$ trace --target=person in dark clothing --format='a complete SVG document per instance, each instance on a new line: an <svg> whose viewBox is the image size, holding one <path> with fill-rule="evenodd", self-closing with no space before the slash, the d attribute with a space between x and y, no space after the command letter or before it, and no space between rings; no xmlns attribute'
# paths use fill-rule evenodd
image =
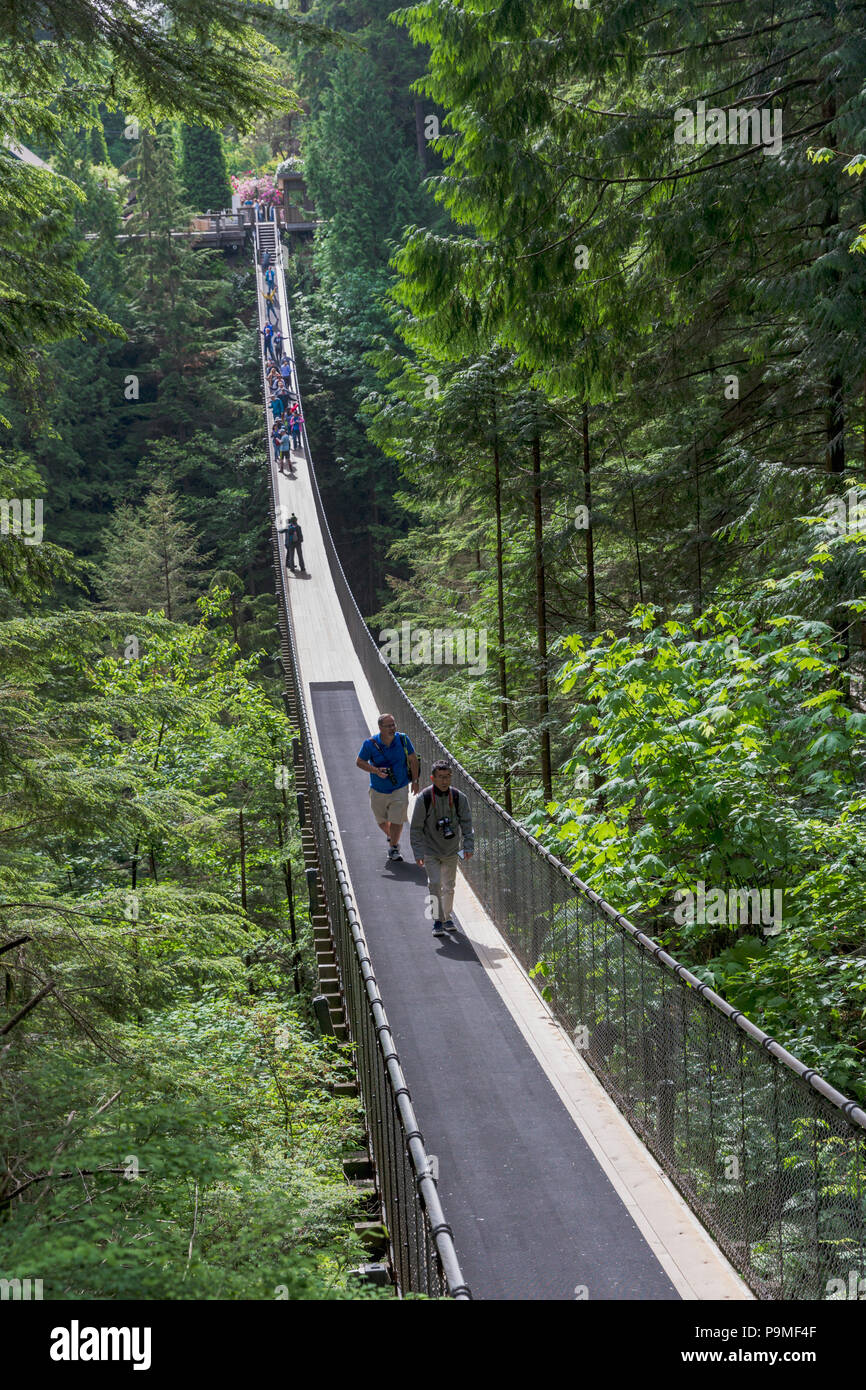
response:
<svg viewBox="0 0 866 1390"><path fill-rule="evenodd" d="M303 534L294 512L290 517L286 528L280 528L280 534L285 534L286 563L288 568L295 572L295 557L297 556L299 572L306 573L302 551Z"/></svg>
<svg viewBox="0 0 866 1390"><path fill-rule="evenodd" d="M276 360L279 362L282 356L283 343L284 339L280 327L277 327L274 333L273 341Z"/></svg>
<svg viewBox="0 0 866 1390"><path fill-rule="evenodd" d="M261 268L263 272L267 271L271 265L271 256L270 252L267 248L263 250L261 258Z"/></svg>
<svg viewBox="0 0 866 1390"><path fill-rule="evenodd" d="M452 769L446 760L437 760L431 767L431 784L415 801L410 824L410 843L417 863L425 869L428 877L429 901L433 915L433 934L440 937L447 931L458 930L451 916L459 852L468 861L474 852L474 836L467 795L451 787Z"/></svg>
<svg viewBox="0 0 866 1390"><path fill-rule="evenodd" d="M264 340L264 348L266 355L271 357L272 360L276 361L274 354L273 339L273 327L269 322L264 329L260 330Z"/></svg>

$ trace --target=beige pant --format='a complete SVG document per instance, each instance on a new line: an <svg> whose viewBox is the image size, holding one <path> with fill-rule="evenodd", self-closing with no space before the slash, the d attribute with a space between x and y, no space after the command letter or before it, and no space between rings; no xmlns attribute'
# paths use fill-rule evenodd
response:
<svg viewBox="0 0 866 1390"><path fill-rule="evenodd" d="M369 787L370 802L377 823L388 822L395 825L405 823L408 819L408 808L409 784L397 790L385 783L387 790L380 792L373 787Z"/></svg>
<svg viewBox="0 0 866 1390"><path fill-rule="evenodd" d="M432 899L433 920L445 921L450 918L452 910L458 859L456 853L440 859L424 854L424 865L428 880L429 892Z"/></svg>

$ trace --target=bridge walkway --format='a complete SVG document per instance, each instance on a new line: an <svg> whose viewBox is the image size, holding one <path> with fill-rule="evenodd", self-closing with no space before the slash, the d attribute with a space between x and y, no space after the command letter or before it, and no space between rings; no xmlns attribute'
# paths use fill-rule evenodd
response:
<svg viewBox="0 0 866 1390"><path fill-rule="evenodd" d="M466 1279L475 1298L518 1300L677 1300L750 1299L750 1292L628 1125L553 1016L460 873L454 913L462 931L457 939L434 939L424 912L426 885L423 871L409 861L408 831L404 832L405 864L387 865L382 834L370 813L366 776L354 766L360 743L375 726L378 712L344 620L317 517L307 438L293 457L296 477L279 476L269 447L283 518L295 512L303 529L306 573L286 575L302 688L355 902L428 1151L438 1159L438 1189ZM294 359L286 285L275 246L282 330ZM259 323L264 324L261 269L257 273ZM264 223L257 234L271 241L273 229Z"/></svg>

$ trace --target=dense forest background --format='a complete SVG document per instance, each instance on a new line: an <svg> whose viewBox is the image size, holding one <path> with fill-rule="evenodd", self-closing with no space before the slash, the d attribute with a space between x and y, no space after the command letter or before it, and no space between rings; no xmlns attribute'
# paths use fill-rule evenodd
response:
<svg viewBox="0 0 866 1390"><path fill-rule="evenodd" d="M260 1297L345 1295L345 1271L359 1256L341 1159L360 1134L355 1105L332 1092L344 1062L310 1027L304 905L289 910L301 860L284 777L291 731L282 709L249 265L243 258L188 248L169 234L194 212L228 203L228 177L298 159L320 223L312 247L294 242L289 271L308 432L337 546L373 634L401 624L487 633L487 671L417 662L395 669L431 724L485 787L607 899L840 1089L866 1096L864 999L866 414L864 6L787 0L759 23L745 2L717 6L425 3L392 14L391 0L306 0L252 26L241 6L173 0L160 37L125 3L109 33L88 0L48 6L55 43L13 7L1 25L5 135L47 159L62 180L3 155L0 493L45 498L45 542L0 537L0 946L4 1132L0 1193L7 1264L56 1269L50 1296ZM677 111L762 107L781 119L782 145L676 143ZM781 893L781 921L683 919L677 899L697 890Z"/></svg>

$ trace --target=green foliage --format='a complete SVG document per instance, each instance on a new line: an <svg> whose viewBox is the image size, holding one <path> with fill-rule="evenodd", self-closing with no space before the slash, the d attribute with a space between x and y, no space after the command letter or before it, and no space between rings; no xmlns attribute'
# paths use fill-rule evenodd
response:
<svg viewBox="0 0 866 1390"><path fill-rule="evenodd" d="M0 1207L5 1208L3 1274L30 1267L48 1271L49 1297L293 1298L333 1296L350 1261L361 1258L349 1232L354 1196L341 1174L341 1154L358 1142L356 1107L331 1095L328 1083L345 1075L343 1050L311 1039L298 1011L282 1003L293 961L284 943L284 868L291 851L284 793L273 771L286 763L290 728L257 682L258 656L241 659L229 631L230 596L218 591L201 603L201 620L193 627L150 616L72 614L10 619L0 625L0 643L8 695L0 715L0 936L4 973L0 1022L13 1025L4 1043L0 1107Z"/></svg>
<svg viewBox="0 0 866 1390"><path fill-rule="evenodd" d="M860 1072L866 1036L861 958L866 949L861 910L861 879L866 859L864 768L866 716L847 707L840 691L832 629L794 615L772 616L750 607L727 607L691 620L662 618L650 608L636 610L629 635L566 639L560 686L573 700L574 771L584 791L549 808L558 823L558 847L579 874L740 1008L802 1058L830 1073L841 1088L863 1091ZM722 892L704 914L674 906L697 898L701 886ZM780 894L781 919L765 911L757 915L752 891Z"/></svg>
<svg viewBox="0 0 866 1390"><path fill-rule="evenodd" d="M42 1271L46 1299L299 1299L346 1296L342 1270L364 1257L348 1230L355 1196L342 1174L340 1154L357 1141L359 1120L354 1102L334 1099L327 1086L340 1075L339 1049L313 1037L294 1011L272 996L228 999L210 991L121 1031L124 1060L110 1067L95 1053L62 1040L48 1053L35 1037L7 1059L2 1098L6 1133L20 1133L25 1112L33 1134L25 1155L15 1154L0 1175L0 1201L5 1209L2 1276L13 1276L24 1268Z"/></svg>
<svg viewBox="0 0 866 1390"><path fill-rule="evenodd" d="M108 607L142 613L153 607L160 608L169 620L182 620L192 613L196 582L195 572L202 562L193 530L178 515L177 499L169 492L164 482L157 482L138 508L130 505L118 507L104 533L105 550L98 583Z"/></svg>
<svg viewBox="0 0 866 1390"><path fill-rule="evenodd" d="M181 176L189 202L198 211L215 211L231 206L231 193L221 132L203 127L183 125L181 129L182 158L181 163Z"/></svg>
<svg viewBox="0 0 866 1390"><path fill-rule="evenodd" d="M75 257L65 238L82 195L68 180L12 157L8 143L57 145L64 131L99 128L102 113L126 111L130 138L164 120L180 116L202 125L219 126L232 119L244 126L263 110L291 109L295 100L270 65L275 50L258 29L264 20L270 29L320 43L332 37L319 26L276 8L263 9L247 0L168 0L161 8L161 24L132 0L120 0L108 10L91 0L49 0L37 13L17 0L0 15L0 79L5 96L0 111L0 232L4 253L0 286L1 368L28 382L35 378L30 346L53 343L67 337L116 333L116 325L90 301L84 279L75 272ZM104 149L97 136L95 153L101 163Z"/></svg>

